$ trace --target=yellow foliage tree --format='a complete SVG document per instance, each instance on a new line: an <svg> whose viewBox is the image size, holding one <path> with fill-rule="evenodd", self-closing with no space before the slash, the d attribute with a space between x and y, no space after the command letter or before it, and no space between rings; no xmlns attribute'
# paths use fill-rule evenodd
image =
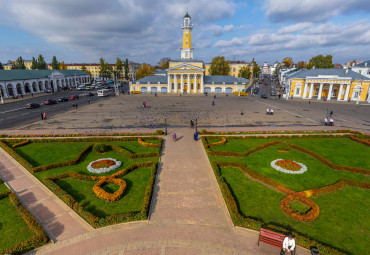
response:
<svg viewBox="0 0 370 255"><path fill-rule="evenodd" d="M144 78L144 77L152 75L152 74L155 69L155 68L148 64L144 63L143 63L138 70L136 74L136 78L139 79Z"/></svg>

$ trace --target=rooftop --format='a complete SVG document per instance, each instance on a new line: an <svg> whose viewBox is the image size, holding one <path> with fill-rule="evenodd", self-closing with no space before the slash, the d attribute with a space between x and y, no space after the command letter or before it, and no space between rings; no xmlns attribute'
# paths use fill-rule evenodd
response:
<svg viewBox="0 0 370 255"><path fill-rule="evenodd" d="M305 69L303 69L291 75L290 78L303 78L315 76L326 76L324 75L351 78L354 80L370 80L370 78L364 76L351 70L347 69L309 69L311 70Z"/></svg>
<svg viewBox="0 0 370 255"><path fill-rule="evenodd" d="M0 70L0 81L24 80L34 79L47 78L54 72L52 71L57 71L64 74L65 76L86 75L88 74L79 70L29 70L23 69L25 70Z"/></svg>

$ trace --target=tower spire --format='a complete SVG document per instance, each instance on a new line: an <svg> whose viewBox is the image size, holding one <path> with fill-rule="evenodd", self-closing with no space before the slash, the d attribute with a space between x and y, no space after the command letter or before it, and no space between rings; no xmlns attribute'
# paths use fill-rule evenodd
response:
<svg viewBox="0 0 370 255"><path fill-rule="evenodd" d="M183 44L181 50L181 59L193 59L193 50L191 40L191 32L193 28L193 24L191 22L191 18L187 11L184 17L183 23L181 27L182 27L183 33Z"/></svg>

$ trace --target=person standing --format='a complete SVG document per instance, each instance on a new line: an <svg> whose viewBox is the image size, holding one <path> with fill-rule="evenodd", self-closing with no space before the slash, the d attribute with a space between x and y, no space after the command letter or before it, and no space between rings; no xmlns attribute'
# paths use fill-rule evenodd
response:
<svg viewBox="0 0 370 255"><path fill-rule="evenodd" d="M177 136L176 138L176 133L174 131L172 134L173 141L176 142Z"/></svg>
<svg viewBox="0 0 370 255"><path fill-rule="evenodd" d="M213 102L212 100L212 106L216 105L215 104L214 100Z"/></svg>
<svg viewBox="0 0 370 255"><path fill-rule="evenodd" d="M194 121L192 119L190 122L191 128L194 128Z"/></svg>
<svg viewBox="0 0 370 255"><path fill-rule="evenodd" d="M193 136L195 142L196 141L198 140L198 134L196 131Z"/></svg>
<svg viewBox="0 0 370 255"><path fill-rule="evenodd" d="M46 120L46 113L44 111L43 115L43 119Z"/></svg>
<svg viewBox="0 0 370 255"><path fill-rule="evenodd" d="M285 255L285 252L290 252L291 255L295 255L295 238L294 240L293 235L289 234L288 236L284 238L283 245L282 249Z"/></svg>
<svg viewBox="0 0 370 255"><path fill-rule="evenodd" d="M332 117L333 113L333 111L330 112L330 117Z"/></svg>
<svg viewBox="0 0 370 255"><path fill-rule="evenodd" d="M43 120L43 113L41 111L41 120Z"/></svg>

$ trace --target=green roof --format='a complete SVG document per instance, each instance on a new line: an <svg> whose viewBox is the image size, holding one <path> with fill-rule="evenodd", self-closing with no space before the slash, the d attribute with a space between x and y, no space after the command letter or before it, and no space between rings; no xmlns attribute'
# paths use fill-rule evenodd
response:
<svg viewBox="0 0 370 255"><path fill-rule="evenodd" d="M188 11L184 17L185 18L191 18L189 14L188 15Z"/></svg>
<svg viewBox="0 0 370 255"><path fill-rule="evenodd" d="M84 75L88 75L88 74L80 70L0 70L0 81L24 80L34 79L47 78L51 75L53 71L57 71L64 74L64 75L68 77L72 77L76 75L79 76Z"/></svg>

